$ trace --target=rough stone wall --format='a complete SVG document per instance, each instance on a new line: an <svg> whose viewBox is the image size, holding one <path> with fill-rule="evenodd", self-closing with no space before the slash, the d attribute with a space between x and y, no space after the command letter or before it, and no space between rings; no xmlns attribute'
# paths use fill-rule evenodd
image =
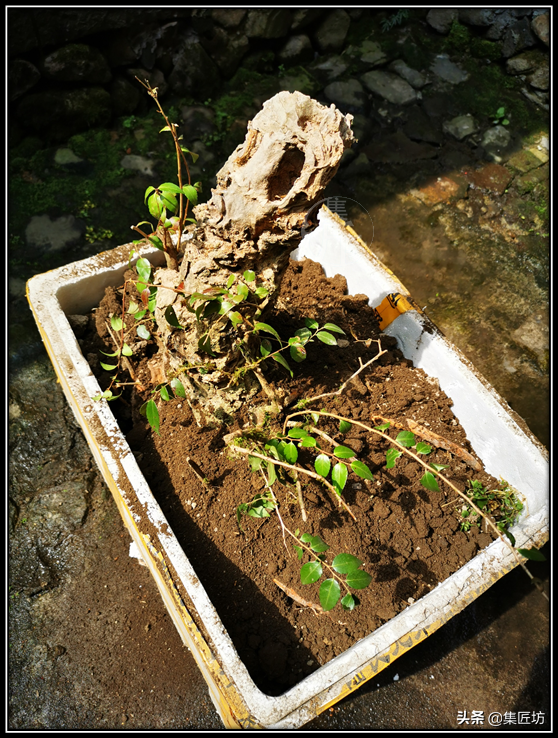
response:
<svg viewBox="0 0 558 738"><path fill-rule="evenodd" d="M283 89L296 90L315 96L321 92L326 101L344 105L343 112L366 112L367 97L385 94L386 80L376 81L378 72L391 75L386 82L398 82L411 103L421 82L411 78L421 70L385 67L398 61L381 49L381 41L356 50L347 43L349 30L359 26L372 14L381 14L388 22L392 11L307 9L123 9L11 8L8 12L8 73L11 129L14 136L37 135L48 141L59 141L95 126L110 124L114 118L140 112L149 104L133 77L148 78L159 90L159 97L188 97L203 102L221 93L226 83L240 68L277 73ZM463 24L480 38L496 43L502 60L508 60L508 73L524 77L526 94L535 104L548 106L548 55L550 30L548 9L437 9L414 12L419 20L442 35L451 34L455 23ZM346 78L355 61L355 50L360 64L372 74L370 85L364 76ZM529 72L520 68L523 54L534 55Z"/></svg>

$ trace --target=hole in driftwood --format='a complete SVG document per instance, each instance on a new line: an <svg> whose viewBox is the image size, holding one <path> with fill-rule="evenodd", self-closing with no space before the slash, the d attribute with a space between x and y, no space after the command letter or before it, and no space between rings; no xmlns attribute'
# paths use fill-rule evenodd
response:
<svg viewBox="0 0 558 738"><path fill-rule="evenodd" d="M268 184L268 200L280 199L287 195L300 175L304 165L305 157L304 153L295 146L290 144L286 149L281 159L278 164L276 171L270 176Z"/></svg>

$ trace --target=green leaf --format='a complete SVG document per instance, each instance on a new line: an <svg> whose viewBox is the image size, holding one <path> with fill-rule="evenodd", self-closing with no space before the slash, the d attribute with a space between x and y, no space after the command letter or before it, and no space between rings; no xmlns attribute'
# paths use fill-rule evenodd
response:
<svg viewBox="0 0 558 738"><path fill-rule="evenodd" d="M102 351L99 352L103 354L106 356L111 357L115 357L120 355L120 352L118 351L114 351L116 352L109 353Z"/></svg>
<svg viewBox="0 0 558 738"><path fill-rule="evenodd" d="M156 404L154 400L149 400L145 406L145 411L146 417L149 423L155 432L159 435L159 426L160 422L159 413Z"/></svg>
<svg viewBox="0 0 558 738"><path fill-rule="evenodd" d="M511 543L511 545L515 547L515 538L512 533L508 530L504 530L503 533L507 536Z"/></svg>
<svg viewBox="0 0 558 738"><path fill-rule="evenodd" d="M306 344L311 337L312 336L312 332L307 328L302 328L295 331L294 335L299 338L302 343L302 344Z"/></svg>
<svg viewBox="0 0 558 738"><path fill-rule="evenodd" d="M331 463L329 457L324 454L321 454L316 457L314 464L315 469L318 474L323 477L327 478L331 467Z"/></svg>
<svg viewBox="0 0 558 738"><path fill-rule="evenodd" d="M273 485L277 478L276 469L276 465L270 462L265 462L267 463L268 475L268 482L270 486Z"/></svg>
<svg viewBox="0 0 558 738"><path fill-rule="evenodd" d="M332 563L332 566L336 572L343 574L351 572L361 566L363 562L354 555L344 553L335 557Z"/></svg>
<svg viewBox="0 0 558 738"><path fill-rule="evenodd" d="M247 299L249 295L249 291L248 287L244 284L240 282L237 286L237 294L242 297L243 301Z"/></svg>
<svg viewBox="0 0 558 738"><path fill-rule="evenodd" d="M165 401L169 401L171 398L167 389L166 386L164 386L160 388L160 394L161 398Z"/></svg>
<svg viewBox="0 0 558 738"><path fill-rule="evenodd" d="M432 447L428 444L424 442L418 442L415 449L417 454L427 454L431 453L432 449Z"/></svg>
<svg viewBox="0 0 558 738"><path fill-rule="evenodd" d="M295 362L300 363L306 359L307 353L305 348L301 345L294 344L289 347L290 356Z"/></svg>
<svg viewBox="0 0 558 738"><path fill-rule="evenodd" d="M375 429L383 432L384 431L390 428L390 422L386 422L382 424L374 427Z"/></svg>
<svg viewBox="0 0 558 738"><path fill-rule="evenodd" d="M358 476L363 479L368 480L373 480L373 475L368 466L362 462L358 460L354 460L351 464L351 470Z"/></svg>
<svg viewBox="0 0 558 738"><path fill-rule="evenodd" d="M295 444L291 442L292 443L285 444L283 448L283 453L284 457L288 463L293 465L296 463L298 456L298 452L297 448Z"/></svg>
<svg viewBox="0 0 558 738"><path fill-rule="evenodd" d="M324 329L338 333L345 335L345 333L341 328L334 324L330 323L326 323L323 327Z"/></svg>
<svg viewBox="0 0 558 738"><path fill-rule="evenodd" d="M272 349L271 342L267 339L263 339L260 344L260 352L263 357L267 356L271 353Z"/></svg>
<svg viewBox="0 0 558 738"><path fill-rule="evenodd" d="M298 560L301 560L303 556L304 552L304 550L302 547L295 545L294 544L294 548L297 553L297 556Z"/></svg>
<svg viewBox="0 0 558 738"><path fill-rule="evenodd" d="M421 484L427 489L431 491L438 492L439 488L437 481L435 477L432 473L427 471L421 479Z"/></svg>
<svg viewBox="0 0 558 738"><path fill-rule="evenodd" d="M120 331L123 327L123 323L120 317L118 317L114 315L112 315L110 319L111 327L116 331Z"/></svg>
<svg viewBox="0 0 558 738"><path fill-rule="evenodd" d="M134 315L135 320L139 321L140 320L144 317L148 310L144 309Z"/></svg>
<svg viewBox="0 0 558 738"><path fill-rule="evenodd" d="M309 542L310 546L314 552L319 553L325 552L329 549L329 545L324 542L319 535L311 536ZM305 540L304 537L301 537L301 540Z"/></svg>
<svg viewBox="0 0 558 738"><path fill-rule="evenodd" d="M130 346L126 343L124 343L122 350L123 355L128 357L133 355L133 351Z"/></svg>
<svg viewBox="0 0 558 738"><path fill-rule="evenodd" d="M389 469L394 468L396 460L401 456L403 452L394 448L390 448L386 453L386 468Z"/></svg>
<svg viewBox="0 0 558 738"><path fill-rule="evenodd" d="M150 278L151 272L151 264L148 260L144 258L139 258L136 264L136 269L139 276L144 282L148 282Z"/></svg>
<svg viewBox="0 0 558 738"><path fill-rule="evenodd" d="M198 350L199 350L212 356L214 355L211 344L210 336L208 334L204 334L198 341Z"/></svg>
<svg viewBox="0 0 558 738"><path fill-rule="evenodd" d="M346 581L347 585L355 589L363 589L369 585L372 579L371 575L364 571L359 569L352 571L348 573Z"/></svg>
<svg viewBox="0 0 558 738"><path fill-rule="evenodd" d="M287 435L291 438L299 439L308 436L309 434L305 429L298 427L294 427L289 430Z"/></svg>
<svg viewBox="0 0 558 738"><path fill-rule="evenodd" d="M311 584L317 581L321 577L322 573L322 567L320 563L316 561L305 563L301 568L300 573L301 582L304 584Z"/></svg>
<svg viewBox="0 0 558 738"><path fill-rule="evenodd" d="M235 328L242 323L243 323L244 320L242 316L238 311L234 311L234 312L229 313L228 317L231 322Z"/></svg>
<svg viewBox="0 0 558 738"><path fill-rule="evenodd" d="M257 294L255 295L261 299L267 296L269 293L268 289L262 286L255 288L254 293Z"/></svg>
<svg viewBox="0 0 558 738"><path fill-rule="evenodd" d="M346 465L342 463L337 463L334 467L332 471L332 479L333 485L340 496L346 483L348 476L348 471Z"/></svg>
<svg viewBox="0 0 558 738"><path fill-rule="evenodd" d="M117 366L119 365L111 365L100 362L100 366L107 371L111 371L117 369Z"/></svg>
<svg viewBox="0 0 558 738"><path fill-rule="evenodd" d="M230 289L236 278L236 275L232 274L228 278L226 286L227 290Z"/></svg>
<svg viewBox="0 0 558 738"><path fill-rule="evenodd" d="M177 396L182 398L186 398L186 395L184 387L180 380L178 378L174 378L170 384L174 392Z"/></svg>
<svg viewBox="0 0 558 738"><path fill-rule="evenodd" d="M354 609L355 605L355 600L351 594L347 594L342 598L341 603L342 607L346 610L352 611Z"/></svg>
<svg viewBox="0 0 558 738"><path fill-rule="evenodd" d="M139 305L133 301L130 301L127 311L127 313L132 314L136 313L139 309Z"/></svg>
<svg viewBox="0 0 558 738"><path fill-rule="evenodd" d="M396 441L403 446L407 448L414 446L416 442L415 435L410 431L402 431L396 436Z"/></svg>
<svg viewBox="0 0 558 738"><path fill-rule="evenodd" d="M262 463L262 459L252 456L248 456L248 460L251 468L251 471L254 472L258 471L261 467Z"/></svg>
<svg viewBox="0 0 558 738"><path fill-rule="evenodd" d="M169 192L177 194L181 194L181 190L180 187L173 183L167 182L169 183L164 183L160 185L159 185L158 189L163 192Z"/></svg>
<svg viewBox="0 0 558 738"><path fill-rule="evenodd" d="M339 430L342 434L346 433L351 429L352 425L349 421L343 420L341 420L339 426Z"/></svg>
<svg viewBox="0 0 558 738"><path fill-rule="evenodd" d="M346 459L351 458L355 456L355 452L345 446L340 445L335 448L333 452L334 456L341 459Z"/></svg>
<svg viewBox="0 0 558 738"><path fill-rule="evenodd" d="M182 327L179 322L174 309L172 305L169 305L165 311L165 318L171 326L180 328Z"/></svg>
<svg viewBox="0 0 558 738"><path fill-rule="evenodd" d="M250 282L254 281L256 276L254 271L250 270L246 270L243 274L245 281L250 283Z"/></svg>
<svg viewBox="0 0 558 738"><path fill-rule="evenodd" d="M191 185L185 185L181 188L183 193L191 203L195 206L198 204L198 193L195 187Z"/></svg>
<svg viewBox="0 0 558 738"><path fill-rule="evenodd" d="M281 342L279 335L275 329L271 326L265 323L259 322L254 323L254 330L269 333L275 337L275 338Z"/></svg>
<svg viewBox="0 0 558 738"><path fill-rule="evenodd" d="M340 587L337 581L333 579L327 579L320 585L319 594L320 603L324 611L330 611L337 603L340 596Z"/></svg>
<svg viewBox="0 0 558 738"><path fill-rule="evenodd" d="M287 362L281 354L274 354L272 357L276 362L280 364L285 368L286 368L290 375L293 377L293 373L289 366Z"/></svg>
<svg viewBox="0 0 558 738"><path fill-rule="evenodd" d="M307 328L313 331L313 330L317 330L319 327L319 323L313 319L305 318L304 321Z"/></svg>
<svg viewBox="0 0 558 738"><path fill-rule="evenodd" d="M319 340L328 345L335 346L337 345L337 341L334 336L330 333L326 331L320 331L315 335Z"/></svg>
<svg viewBox="0 0 558 738"><path fill-rule="evenodd" d="M449 468L449 465L445 465L436 463L431 463L430 465L432 469L433 469L436 471L440 471L446 468Z"/></svg>
<svg viewBox="0 0 558 738"><path fill-rule="evenodd" d="M150 235L149 237L148 235L148 239L157 249L165 251L164 250L164 246L161 240L158 236L154 235Z"/></svg>
<svg viewBox="0 0 558 738"><path fill-rule="evenodd" d="M188 149L184 147L180 147L182 152L190 154L194 163L196 162L199 157L199 154L191 151Z"/></svg>
<svg viewBox="0 0 558 738"><path fill-rule="evenodd" d="M144 324L137 326L136 331L138 336L143 339L148 341L151 337L151 336Z"/></svg>
<svg viewBox="0 0 558 738"><path fill-rule="evenodd" d="M300 446L306 448L313 447L317 447L317 442L315 438L311 436L305 436L301 441Z"/></svg>
<svg viewBox="0 0 558 738"><path fill-rule="evenodd" d="M530 560L537 561L546 561L546 557L542 554L536 548L526 549L521 548L517 550L521 555Z"/></svg>

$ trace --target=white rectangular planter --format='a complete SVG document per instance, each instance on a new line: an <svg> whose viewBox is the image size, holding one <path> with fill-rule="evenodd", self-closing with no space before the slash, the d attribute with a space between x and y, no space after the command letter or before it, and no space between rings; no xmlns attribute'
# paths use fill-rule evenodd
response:
<svg viewBox="0 0 558 738"><path fill-rule="evenodd" d="M27 285L28 298L46 347L67 398L83 430L105 480L112 491L125 524L154 577L166 605L184 642L191 650L205 678L214 703L226 727L298 728L363 684L408 649L425 639L517 564L509 548L498 539L431 592L282 695L273 698L262 693L252 681L204 589L151 492L115 420L108 403L91 401L101 391L65 316L86 313L99 302L107 285L120 285L133 245L128 245L32 278ZM545 449L464 356L448 342L425 315L415 308L402 313L385 330L396 339L405 356L434 378L454 403L453 410L488 473L505 479L520 492L526 509L512 530L518 547L540 547L548 538L548 456ZM378 306L387 295L395 293L411 298L401 283L372 254L354 232L336 216L322 208L319 228L305 237L293 258L310 258L323 264L327 277L342 273L347 279L350 294L367 293L371 305ZM141 519L131 511L139 502L157 533L156 540L141 529ZM162 252L145 247L138 253L156 264L164 262ZM190 614L195 611L209 637L204 638Z"/></svg>

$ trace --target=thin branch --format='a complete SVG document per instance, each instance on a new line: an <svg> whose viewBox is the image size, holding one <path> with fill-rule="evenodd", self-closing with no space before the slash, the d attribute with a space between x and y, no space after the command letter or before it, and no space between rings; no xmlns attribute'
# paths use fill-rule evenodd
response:
<svg viewBox="0 0 558 738"><path fill-rule="evenodd" d="M331 483L330 483L323 477L315 473L300 466L296 466L272 458L259 453L234 444L230 447L243 454L255 457L263 460L267 462L287 468L296 472L301 472L309 476L326 485L333 494L335 499L340 503L356 522L357 519L348 506L337 492Z"/></svg>
<svg viewBox="0 0 558 738"><path fill-rule="evenodd" d="M548 600L547 595L521 560L518 555L515 548L490 519L465 493L460 490L442 474L434 469L407 448L403 446L386 434L362 423L355 420L350 420L342 416L323 411L311 411L320 415L350 422L362 428L383 438L399 448L402 452L413 458L429 472L436 475L444 482L484 519L493 530L501 541L510 548L516 561L522 568L542 594ZM288 416L286 422L293 417L308 414L304 411L298 411Z"/></svg>

